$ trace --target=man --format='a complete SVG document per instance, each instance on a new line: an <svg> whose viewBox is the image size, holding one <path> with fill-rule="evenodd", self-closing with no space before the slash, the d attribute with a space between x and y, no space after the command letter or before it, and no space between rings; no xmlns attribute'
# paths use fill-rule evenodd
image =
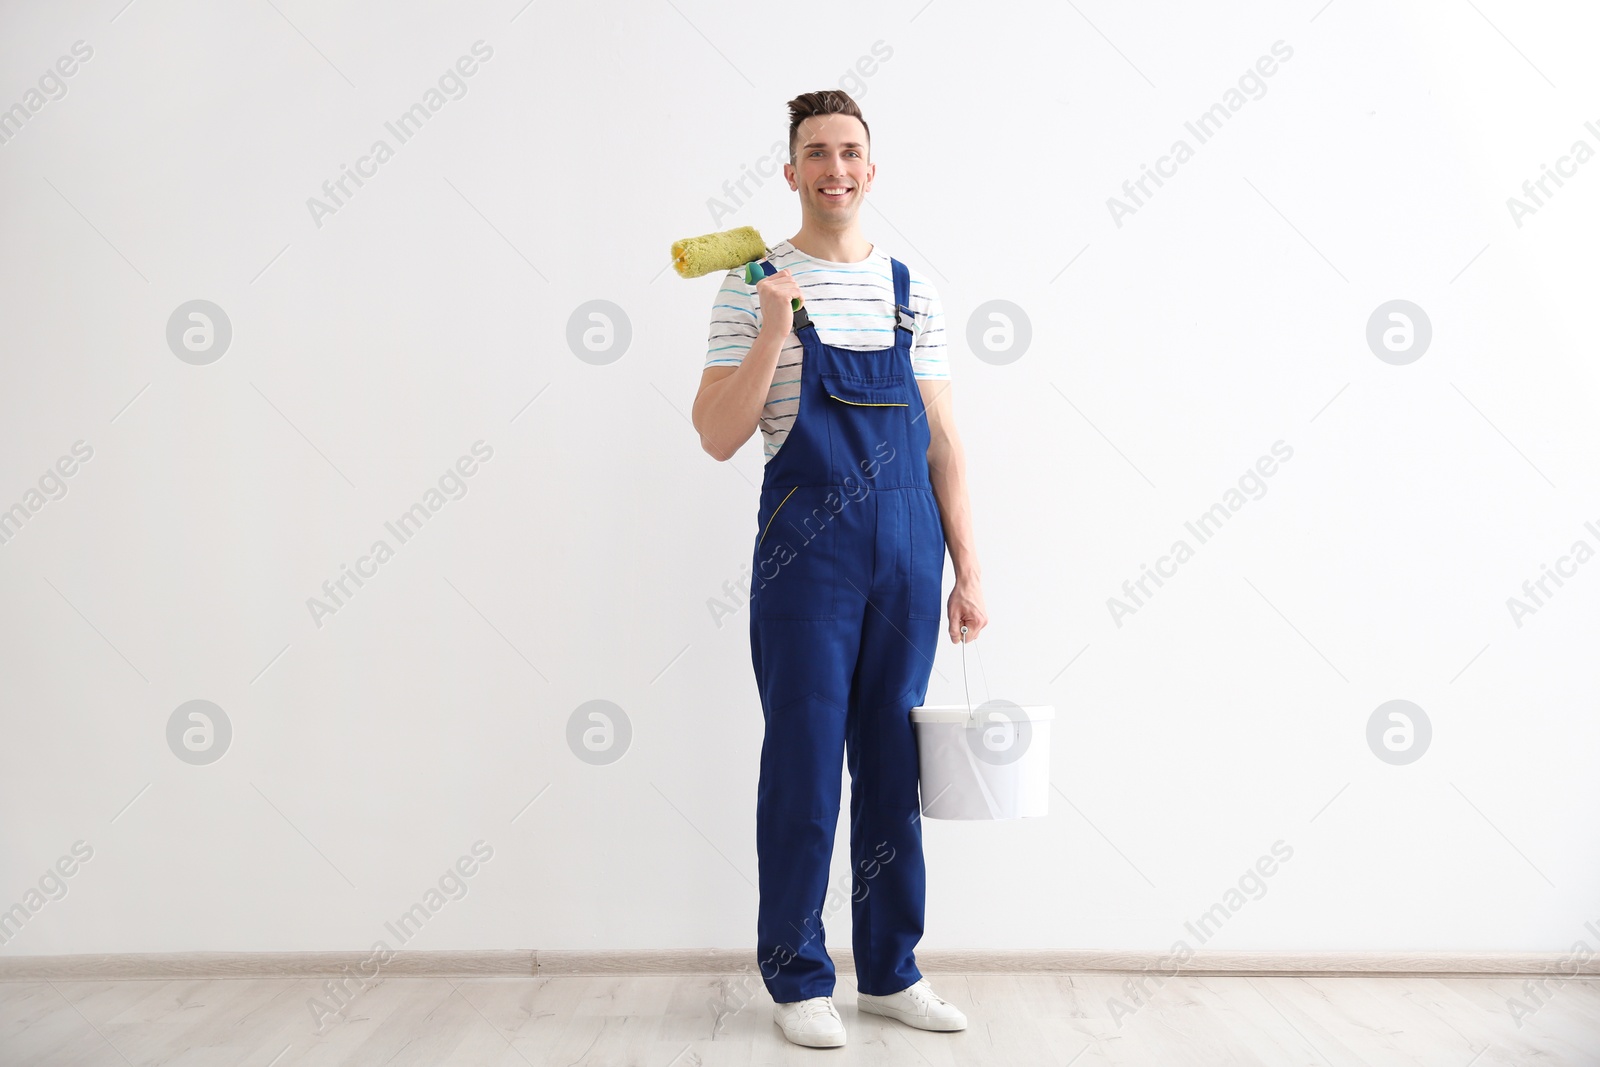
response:
<svg viewBox="0 0 1600 1067"><path fill-rule="evenodd" d="M868 128L855 102L840 90L802 94L790 102L790 158L783 175L799 196L804 220L798 234L770 249L763 280L748 286L740 269L729 271L714 304L706 365L692 415L704 449L718 460L730 459L760 425L766 455L752 572L749 637L765 721L757 804L759 880L758 959L777 1023L791 1042L814 1047L843 1045L845 1031L832 999L836 973L823 945L828 873L839 812L841 753L846 755L851 778L852 920L859 1009L929 1030L961 1030L965 1015L931 991L912 953L923 929L925 884L915 739L908 711L924 699L936 649L945 549L949 547L956 579L947 604L950 640L975 639L986 624L960 441L953 420L942 315L935 287L864 239L857 216L875 175Z"/></svg>

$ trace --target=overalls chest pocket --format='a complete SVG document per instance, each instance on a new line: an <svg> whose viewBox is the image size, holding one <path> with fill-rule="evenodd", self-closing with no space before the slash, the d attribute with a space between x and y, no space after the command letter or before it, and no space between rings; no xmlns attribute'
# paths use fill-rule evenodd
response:
<svg viewBox="0 0 1600 1067"><path fill-rule="evenodd" d="M825 372L819 375L824 391L832 400L858 407L909 407L909 399L906 394L906 383L903 375L868 376L853 375L841 372Z"/></svg>

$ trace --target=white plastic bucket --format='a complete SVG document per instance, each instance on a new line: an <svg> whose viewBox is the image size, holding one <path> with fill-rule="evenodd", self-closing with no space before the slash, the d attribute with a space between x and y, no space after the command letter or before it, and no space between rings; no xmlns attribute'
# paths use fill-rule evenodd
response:
<svg viewBox="0 0 1600 1067"><path fill-rule="evenodd" d="M1052 705L1019 706L998 699L979 706L947 705L917 707L910 710L918 749L921 810L925 817L939 819L1010 819L1046 816L1049 808L1050 727L1056 713Z"/></svg>

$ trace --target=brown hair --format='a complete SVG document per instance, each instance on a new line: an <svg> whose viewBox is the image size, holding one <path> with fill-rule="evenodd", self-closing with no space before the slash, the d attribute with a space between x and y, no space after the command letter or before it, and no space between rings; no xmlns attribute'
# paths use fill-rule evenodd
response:
<svg viewBox="0 0 1600 1067"><path fill-rule="evenodd" d="M858 105L849 94L841 90L831 89L801 94L787 103L790 115L789 136L789 163L794 166L797 131L802 121L807 118L821 115L840 114L851 116L860 120L867 137L868 154L870 158L870 131Z"/></svg>

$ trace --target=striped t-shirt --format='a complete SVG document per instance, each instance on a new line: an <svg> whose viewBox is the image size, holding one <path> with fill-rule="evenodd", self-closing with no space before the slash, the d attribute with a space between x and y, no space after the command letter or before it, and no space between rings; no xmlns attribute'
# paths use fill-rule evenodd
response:
<svg viewBox="0 0 1600 1067"><path fill-rule="evenodd" d="M866 260L855 263L839 263L810 258L785 239L773 247L768 258L775 270L788 269L803 293L803 303L822 343L852 350L879 350L893 346L895 326L893 279L890 257L875 245ZM738 366L759 334L762 318L756 287L745 283L743 266L727 272L712 308L706 366ZM915 379L950 379L942 308L935 287L908 265L910 308L915 315L915 336L910 355ZM764 438L764 458L771 459L786 438L798 410L803 344L792 330L784 340L759 424Z"/></svg>

